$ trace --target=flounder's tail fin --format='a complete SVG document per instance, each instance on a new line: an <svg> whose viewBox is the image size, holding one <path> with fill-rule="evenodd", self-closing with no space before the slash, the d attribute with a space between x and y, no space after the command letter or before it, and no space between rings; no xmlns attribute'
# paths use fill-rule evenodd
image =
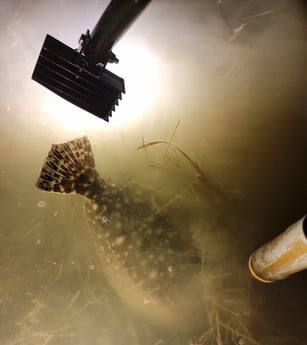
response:
<svg viewBox="0 0 307 345"><path fill-rule="evenodd" d="M47 157L44 162L40 175L36 184L38 188L49 192L70 193L75 192L79 193L77 186L79 177L87 171L93 169L95 165L94 159L90 143L87 137L85 136L65 143L52 145Z"/></svg>

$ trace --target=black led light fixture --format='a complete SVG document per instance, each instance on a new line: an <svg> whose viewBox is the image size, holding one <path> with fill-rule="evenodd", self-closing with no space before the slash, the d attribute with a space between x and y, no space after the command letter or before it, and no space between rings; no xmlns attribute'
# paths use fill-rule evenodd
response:
<svg viewBox="0 0 307 345"><path fill-rule="evenodd" d="M98 21L92 32L88 31L80 37L78 49L73 49L47 34L32 75L32 79L36 81L73 104L101 118L107 122L108 120L125 91L124 79L107 70L106 67L107 63L118 63L119 61L112 51L112 47L140 14L151 0L112 0Z"/></svg>

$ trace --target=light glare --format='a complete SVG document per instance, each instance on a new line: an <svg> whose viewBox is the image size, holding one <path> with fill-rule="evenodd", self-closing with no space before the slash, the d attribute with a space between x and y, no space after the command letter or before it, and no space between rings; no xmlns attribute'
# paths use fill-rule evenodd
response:
<svg viewBox="0 0 307 345"><path fill-rule="evenodd" d="M120 45L116 53L120 59L119 65L108 64L107 68L116 74L124 78L125 82L126 91L112 115L109 119L110 123L108 124L101 119L79 108L58 96L48 91L42 99L44 100L42 105L44 112L48 113L58 123L61 128L78 131L86 129L109 128L127 128L136 127L148 109L153 107L156 100L161 89L159 66L158 60L143 46L125 43Z"/></svg>

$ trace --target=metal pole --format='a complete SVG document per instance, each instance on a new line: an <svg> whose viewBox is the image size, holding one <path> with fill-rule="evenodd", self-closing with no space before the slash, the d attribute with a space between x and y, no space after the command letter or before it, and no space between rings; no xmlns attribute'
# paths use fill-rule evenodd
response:
<svg viewBox="0 0 307 345"><path fill-rule="evenodd" d="M98 21L96 25L90 34L90 41L84 49L84 53L89 63L95 65L99 63L107 64L111 50L113 46L145 8L151 0L112 0Z"/></svg>

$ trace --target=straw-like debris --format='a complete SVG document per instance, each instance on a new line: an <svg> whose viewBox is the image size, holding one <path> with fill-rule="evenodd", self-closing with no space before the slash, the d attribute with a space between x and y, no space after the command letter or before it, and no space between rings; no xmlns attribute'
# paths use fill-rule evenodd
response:
<svg viewBox="0 0 307 345"><path fill-rule="evenodd" d="M145 144L144 139L142 139L142 145L136 148L137 150L144 149L148 148L148 147L160 144L164 144L169 146L167 147L171 147L178 151L190 164L193 168L197 171L199 180L205 183L207 183L207 179L206 179L205 175L200 167L197 162L192 159L181 149L177 146L173 144L169 141L154 141L146 143Z"/></svg>

